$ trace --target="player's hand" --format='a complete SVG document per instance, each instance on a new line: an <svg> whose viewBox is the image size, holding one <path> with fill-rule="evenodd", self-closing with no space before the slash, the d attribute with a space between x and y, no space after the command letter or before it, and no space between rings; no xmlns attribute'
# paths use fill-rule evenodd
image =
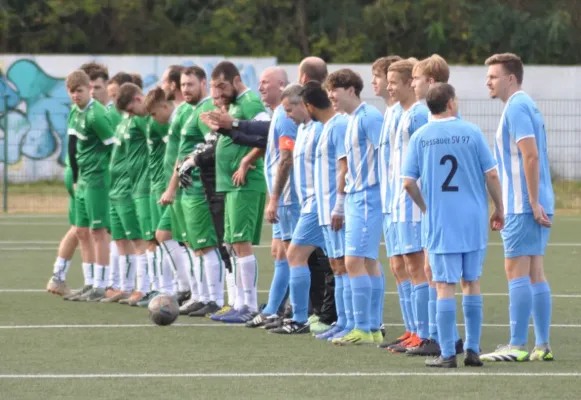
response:
<svg viewBox="0 0 581 400"><path fill-rule="evenodd" d="M164 205L169 205L173 203L175 198L175 192L169 191L171 190L166 190L162 195L159 201L158 200L158 204Z"/></svg>
<svg viewBox="0 0 581 400"><path fill-rule="evenodd" d="M233 174L232 181L235 186L241 186L245 185L246 181L245 179L247 173L249 169L254 169L257 167L255 166L250 164L244 160L241 161L239 169Z"/></svg>
<svg viewBox="0 0 581 400"><path fill-rule="evenodd" d="M215 120L215 119L211 117L212 111L208 112L207 112L200 114L200 118L204 124L206 124L212 131L216 131L220 128L218 124Z"/></svg>
<svg viewBox="0 0 581 400"><path fill-rule="evenodd" d="M543 208L540 204L536 204L531 206L535 220L537 223L544 227L551 227L552 223L548 216L545 212Z"/></svg>
<svg viewBox="0 0 581 400"><path fill-rule="evenodd" d="M216 110L208 112L206 118L214 125L220 128L228 130L232 129L233 117L229 113L224 111L224 109Z"/></svg>
<svg viewBox="0 0 581 400"><path fill-rule="evenodd" d="M504 227L504 216L503 212L499 211L500 210L495 209L490 217L490 226L493 231L499 231L503 229Z"/></svg>
<svg viewBox="0 0 581 400"><path fill-rule="evenodd" d="M278 201L274 198L271 197L267 206L266 213L266 217L267 221L273 224L278 222L279 218L277 213L278 209Z"/></svg>
<svg viewBox="0 0 581 400"><path fill-rule="evenodd" d="M345 216L336 214L331 216L331 229L336 232L340 231L343 227L344 223L344 217Z"/></svg>

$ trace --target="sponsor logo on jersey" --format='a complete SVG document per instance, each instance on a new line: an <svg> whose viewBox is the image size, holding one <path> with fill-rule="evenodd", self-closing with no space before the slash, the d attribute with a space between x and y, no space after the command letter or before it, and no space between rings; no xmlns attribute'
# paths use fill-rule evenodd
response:
<svg viewBox="0 0 581 400"><path fill-rule="evenodd" d="M100 220L95 220L91 223L94 224L99 224L103 222Z"/></svg>
<svg viewBox="0 0 581 400"><path fill-rule="evenodd" d="M208 242L207 241L207 239L198 239L197 242L199 244Z"/></svg>
<svg viewBox="0 0 581 400"><path fill-rule="evenodd" d="M233 237L242 237L243 235L243 233L237 233L233 234Z"/></svg>

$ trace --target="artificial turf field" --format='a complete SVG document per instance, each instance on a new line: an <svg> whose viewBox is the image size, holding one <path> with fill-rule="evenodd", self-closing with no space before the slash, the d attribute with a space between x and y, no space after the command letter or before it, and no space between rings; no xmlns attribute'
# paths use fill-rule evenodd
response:
<svg viewBox="0 0 581 400"><path fill-rule="evenodd" d="M7 216L0 219L0 399L111 399L118 396L139 399L254 399L313 398L348 399L367 398L416 399L461 398L480 399L581 399L581 372L579 342L581 327L581 260L580 217L556 217L545 263L553 294L552 346L556 362L540 362L488 364L478 370L461 367L454 372L424 368L423 359L392 354L371 346L337 347L306 335L286 336L269 335L265 331L215 323L209 320L182 317L171 327L155 327L148 321L147 310L114 304L70 303L43 291L51 273L58 242L67 229L66 216ZM500 237L492 233L482 280L484 299L484 321L481 349L487 352L508 340L508 302ZM394 280L387 276L384 319L390 339L403 332ZM270 226L264 225L262 246L258 247L260 301L265 303L273 268L269 249ZM74 288L82 285L80 259L77 253L69 273L68 284ZM534 345L532 329L528 344ZM387 265L383 251L382 262Z"/></svg>

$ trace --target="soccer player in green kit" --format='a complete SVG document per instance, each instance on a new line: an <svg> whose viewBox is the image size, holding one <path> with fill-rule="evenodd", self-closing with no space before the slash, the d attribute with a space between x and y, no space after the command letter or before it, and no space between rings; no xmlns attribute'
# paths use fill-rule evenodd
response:
<svg viewBox="0 0 581 400"><path fill-rule="evenodd" d="M80 300L97 301L104 297L109 269L109 247L107 229L109 222L109 187L110 183L109 164L113 132L104 106L90 97L90 78L83 70L72 71L66 79L66 87L73 102L76 106L70 114L69 132L77 137L76 156L79 172L79 176L75 196L75 220L77 237L81 243L88 243L91 236L94 245L96 262L94 273L94 281L92 289L82 296Z"/></svg>
<svg viewBox="0 0 581 400"><path fill-rule="evenodd" d="M237 295L234 309L222 316L221 321L229 323L244 323L251 319L258 312L257 293L257 281L258 269L252 246L259 244L261 233L266 194L266 184L264 176L264 163L262 158L264 151L234 144L229 136L220 136L216 149L216 191L226 193L224 237L224 241L232 246L236 268ZM233 63L224 61L215 66L211 76L211 89L215 104L227 109L235 119L250 120L266 120L270 119L258 95L254 93L243 84L239 71Z"/></svg>

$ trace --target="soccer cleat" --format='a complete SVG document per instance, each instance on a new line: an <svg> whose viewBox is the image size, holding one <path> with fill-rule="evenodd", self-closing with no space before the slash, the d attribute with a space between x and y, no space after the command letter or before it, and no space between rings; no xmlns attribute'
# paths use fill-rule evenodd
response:
<svg viewBox="0 0 581 400"><path fill-rule="evenodd" d="M182 306L183 304L191 299L191 292L189 291L185 291L183 292L178 292L176 298L178 305Z"/></svg>
<svg viewBox="0 0 581 400"><path fill-rule="evenodd" d="M85 285L80 289L74 290L70 295L66 296L63 297L64 300L75 301L79 301L79 298L86 293L92 289L92 285Z"/></svg>
<svg viewBox="0 0 581 400"><path fill-rule="evenodd" d="M145 296L144 292L134 291L128 299L122 304L127 304L131 306L137 306L137 303L142 300ZM118 303L122 303L121 301Z"/></svg>
<svg viewBox="0 0 581 400"><path fill-rule="evenodd" d="M371 333L373 338L374 344L378 345L382 343L384 338L384 336L381 330L376 330L378 331L372 331Z"/></svg>
<svg viewBox="0 0 581 400"><path fill-rule="evenodd" d="M211 301L210 302L204 305L203 307L196 311L189 313L188 316L193 317L204 317L209 314L212 314L220 310L220 308L215 302Z"/></svg>
<svg viewBox="0 0 581 400"><path fill-rule="evenodd" d="M68 296L71 294L71 290L67 286L66 282L58 279L53 276L49 280L47 284L46 290L51 293L57 295L64 296Z"/></svg>
<svg viewBox="0 0 581 400"><path fill-rule="evenodd" d="M464 353L464 344L462 338L460 338L456 341L455 346L456 355L459 355Z"/></svg>
<svg viewBox="0 0 581 400"><path fill-rule="evenodd" d="M202 308L205 304L192 298L190 298L190 299L183 303L179 308L179 314L182 315L188 315L193 312L197 311Z"/></svg>
<svg viewBox="0 0 581 400"><path fill-rule="evenodd" d="M343 330L344 329L336 325L333 325L330 329L322 333L314 335L316 339L319 339L324 340L328 340L334 336L334 335Z"/></svg>
<svg viewBox="0 0 581 400"><path fill-rule="evenodd" d="M245 323L251 320L255 317L256 313L250 312L247 307L243 307L235 313L230 315L226 315L222 317L220 321L225 323L240 324Z"/></svg>
<svg viewBox="0 0 581 400"><path fill-rule="evenodd" d="M554 361L554 358L551 350L549 345L544 345L540 346L535 346L531 352L530 355L530 360L533 361Z"/></svg>
<svg viewBox="0 0 581 400"><path fill-rule="evenodd" d="M300 323L292 320L288 321L288 319L281 327L275 328L268 331L269 333L278 334L308 334L310 331L310 326L307 321L306 323Z"/></svg>
<svg viewBox="0 0 581 400"><path fill-rule="evenodd" d="M137 305L138 307L147 308L152 299L160 295L160 292L156 291L151 291L145 295L143 299L138 302Z"/></svg>
<svg viewBox="0 0 581 400"><path fill-rule="evenodd" d="M403 335L394 340L390 342L384 342L378 345L379 348L386 349L391 346L397 345L406 340L411 336L411 333L406 331Z"/></svg>
<svg viewBox="0 0 581 400"><path fill-rule="evenodd" d="M253 328L260 327L264 326L269 319L270 315L262 314L264 313L258 313L252 320L247 322L245 325L248 328Z"/></svg>
<svg viewBox="0 0 581 400"><path fill-rule="evenodd" d="M92 290L88 292L80 298L81 301L94 302L98 302L102 299L105 298L105 289L103 288L93 288Z"/></svg>
<svg viewBox="0 0 581 400"><path fill-rule="evenodd" d="M337 345L350 345L369 344L373 344L374 342L372 334L369 332L365 332L358 329L354 329L349 333L341 338L334 339L330 342Z"/></svg>
<svg viewBox="0 0 581 400"><path fill-rule="evenodd" d="M521 362L529 360L529 353L521 346L504 345L500 345L494 352L486 354L480 356L480 360L485 361L493 362L512 361Z"/></svg>
<svg viewBox="0 0 581 400"><path fill-rule="evenodd" d="M464 365L468 367L480 367L484 365L480 359L479 354L469 349L465 351L465 354Z"/></svg>
<svg viewBox="0 0 581 400"><path fill-rule="evenodd" d="M209 318L214 321L220 321L223 316L228 315L229 315L236 312L236 310L232 307L228 305L226 305L219 310L215 313L210 316Z"/></svg>
<svg viewBox="0 0 581 400"><path fill-rule="evenodd" d="M407 340L401 342L401 343L388 347L388 350L392 352L393 353L405 353L408 349L412 348L417 347L421 344L422 340L416 334L412 334Z"/></svg>
<svg viewBox="0 0 581 400"><path fill-rule="evenodd" d="M457 363L456 356L453 356L448 358L444 358L441 356L437 356L439 357L431 358L427 358L425 362L426 367L445 368L457 368Z"/></svg>
<svg viewBox="0 0 581 400"><path fill-rule="evenodd" d="M318 321L313 324L310 324L310 332L312 332L314 334L322 333L330 329L332 327L319 321Z"/></svg>
<svg viewBox="0 0 581 400"><path fill-rule="evenodd" d="M129 298L131 296L131 292L124 292L119 290L114 294L109 297L106 297L100 300L101 303L116 303Z"/></svg>
<svg viewBox="0 0 581 400"><path fill-rule="evenodd" d="M431 357L429 356L435 357L441 354L440 346L435 340L431 339L426 339L421 342L419 346L412 348L407 349L406 354L410 356L420 356Z"/></svg>

